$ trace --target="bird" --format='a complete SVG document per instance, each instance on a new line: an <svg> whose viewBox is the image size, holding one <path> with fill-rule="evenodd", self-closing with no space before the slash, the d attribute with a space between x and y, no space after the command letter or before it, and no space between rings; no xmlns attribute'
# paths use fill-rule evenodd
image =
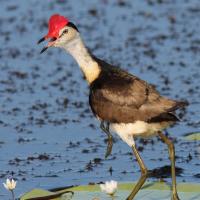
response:
<svg viewBox="0 0 200 200"><path fill-rule="evenodd" d="M76 25L66 17L59 14L54 14L49 18L48 27L48 33L38 41L38 44L48 40L48 44L42 49L40 53L44 52L51 47L57 47L63 49L75 59L81 70L89 87L89 103L92 112L97 119L103 132L107 135L108 141L105 157L106 158L112 153L113 139L112 132L116 133L127 145L129 145L139 165L141 173L140 177L135 186L127 198L127 200L133 200L144 184L148 176L148 170L138 151L135 141L136 137L147 138L157 136L168 146L169 156L171 163L172 189L171 196L171 200L180 200L177 190L175 166L175 148L173 143L164 132L165 129L179 121L175 111L188 105L187 101L177 101L163 96L158 92L154 86L117 66L112 65L105 61L94 56L86 46Z"/></svg>

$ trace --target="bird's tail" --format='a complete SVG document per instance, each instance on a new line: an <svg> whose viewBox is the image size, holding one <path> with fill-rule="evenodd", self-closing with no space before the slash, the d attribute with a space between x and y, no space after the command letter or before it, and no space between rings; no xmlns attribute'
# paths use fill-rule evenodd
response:
<svg viewBox="0 0 200 200"><path fill-rule="evenodd" d="M168 112L172 112L180 108L182 108L187 106L190 104L186 101L176 101L175 105L168 110Z"/></svg>

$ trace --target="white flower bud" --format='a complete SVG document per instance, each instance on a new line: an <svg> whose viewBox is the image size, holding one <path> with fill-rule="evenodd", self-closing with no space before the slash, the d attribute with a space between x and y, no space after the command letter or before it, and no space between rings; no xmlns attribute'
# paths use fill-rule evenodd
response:
<svg viewBox="0 0 200 200"><path fill-rule="evenodd" d="M105 184L100 184L100 187L102 191L109 195L114 195L115 191L116 193L117 187L117 183L118 185L117 181L112 180L110 181L106 181Z"/></svg>
<svg viewBox="0 0 200 200"><path fill-rule="evenodd" d="M6 189L11 191L15 189L17 183L18 182L13 180L15 179L7 179L5 184L4 182L3 184Z"/></svg>

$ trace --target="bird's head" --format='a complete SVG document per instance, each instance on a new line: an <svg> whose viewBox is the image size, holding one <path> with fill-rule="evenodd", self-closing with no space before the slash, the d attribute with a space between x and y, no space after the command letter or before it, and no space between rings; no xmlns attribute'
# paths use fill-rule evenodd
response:
<svg viewBox="0 0 200 200"><path fill-rule="evenodd" d="M50 47L63 47L65 46L72 41L78 36L79 32L76 26L65 17L58 14L55 14L50 17L48 27L49 29L47 34L38 41L38 44L46 40L49 40L48 45L41 50L41 54L42 53Z"/></svg>

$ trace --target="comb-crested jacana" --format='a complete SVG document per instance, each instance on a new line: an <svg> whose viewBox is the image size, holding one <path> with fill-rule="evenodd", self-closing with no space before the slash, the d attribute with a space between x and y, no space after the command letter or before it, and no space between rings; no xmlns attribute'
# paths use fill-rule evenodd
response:
<svg viewBox="0 0 200 200"><path fill-rule="evenodd" d="M89 52L84 43L76 26L65 17L58 14L50 16L49 23L49 33L37 42L40 43L46 40L51 39L47 46L42 49L41 54L50 47L59 47L65 49L68 53L72 55L79 65L89 85L90 91L89 98L89 102L91 109L95 116L100 122L100 128L108 135L108 144L105 158L111 153L113 141L112 136L110 132L110 128L121 137L121 139L131 147L141 170L141 177L127 199L132 200L145 182L148 174L147 169L137 150L134 139L136 137L140 137L159 136L163 142L168 145L169 155L171 162L172 186L172 200L179 200L176 187L175 162L175 150L172 141L161 132L171 125L178 121L178 119L175 114L175 110L176 110L187 105L187 102L172 100L162 96L158 92L153 86L133 75L115 66L111 65L104 61L97 58Z"/></svg>

